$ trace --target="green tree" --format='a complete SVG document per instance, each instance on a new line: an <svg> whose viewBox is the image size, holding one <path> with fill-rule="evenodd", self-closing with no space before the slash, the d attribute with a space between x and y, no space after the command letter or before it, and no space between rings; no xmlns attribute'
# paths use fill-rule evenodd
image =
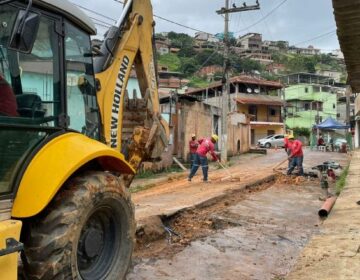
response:
<svg viewBox="0 0 360 280"><path fill-rule="evenodd" d="M310 57L305 57L303 58L304 62L303 61L305 70L309 73L316 73L316 69L317 59L315 56L308 56Z"/></svg>
<svg viewBox="0 0 360 280"><path fill-rule="evenodd" d="M184 33L181 33L169 32L168 37L171 41L171 47L174 47L182 49L187 48L193 48L194 43L194 39L188 35Z"/></svg>
<svg viewBox="0 0 360 280"><path fill-rule="evenodd" d="M249 73L255 71L257 71L261 72L263 69L262 65L257 61L246 58L244 59L239 58L237 55L230 55L229 59L230 61L231 67L238 73L243 73L241 72Z"/></svg>
<svg viewBox="0 0 360 280"><path fill-rule="evenodd" d="M199 52L195 57L196 62L200 65L202 65L205 63L207 63L203 66L210 65L218 65L222 66L224 62L224 60L223 55L213 50L206 50Z"/></svg>
<svg viewBox="0 0 360 280"><path fill-rule="evenodd" d="M187 76L194 74L197 70L198 72L199 66L194 58L182 58L181 61L180 71L186 76Z"/></svg>

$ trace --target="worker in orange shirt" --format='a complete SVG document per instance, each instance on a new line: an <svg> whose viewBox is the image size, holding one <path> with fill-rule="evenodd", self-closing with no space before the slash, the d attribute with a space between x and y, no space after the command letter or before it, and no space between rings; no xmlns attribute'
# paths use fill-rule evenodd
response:
<svg viewBox="0 0 360 280"><path fill-rule="evenodd" d="M286 154L287 152L288 158L291 154L291 149L292 143L293 142L289 141L289 137L293 136L291 135L285 135L284 140L284 147ZM290 168L291 164L291 159L288 159L288 168Z"/></svg>
<svg viewBox="0 0 360 280"><path fill-rule="evenodd" d="M193 133L190 142L189 140L190 157L191 164L190 169L191 169L196 159L196 152L199 145L199 143L196 138L196 135L194 134Z"/></svg>
<svg viewBox="0 0 360 280"><path fill-rule="evenodd" d="M289 142L291 146L290 151L291 149L291 153L289 157L289 158L291 161L290 167L288 170L287 175L291 175L292 172L296 166L298 167L300 176L304 176L303 165L303 157L302 142L298 140L294 140L294 136L289 136Z"/></svg>
<svg viewBox="0 0 360 280"><path fill-rule="evenodd" d="M212 134L211 138L200 139L199 141L199 145L196 152L196 159L189 175L188 180L189 182L196 173L200 165L201 165L203 173L203 180L204 182L208 182L208 164L207 155L209 152L214 161L219 161L219 159L215 153L215 146L214 144L218 141L218 137L216 134Z"/></svg>

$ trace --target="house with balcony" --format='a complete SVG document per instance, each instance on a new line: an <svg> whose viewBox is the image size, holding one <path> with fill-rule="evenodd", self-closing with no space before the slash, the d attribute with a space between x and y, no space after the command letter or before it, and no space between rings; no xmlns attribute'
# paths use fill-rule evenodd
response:
<svg viewBox="0 0 360 280"><path fill-rule="evenodd" d="M290 46L288 50L288 53L304 55L320 55L321 51L322 50L318 49L311 45L310 44L307 48L305 47L300 47Z"/></svg>
<svg viewBox="0 0 360 280"><path fill-rule="evenodd" d="M345 95L345 88L343 84L337 83L335 81L332 77L309 73L296 73L284 76L279 79L286 85L283 96L286 103L286 111L285 109L286 125L290 128L298 127L311 129L315 124L322 123L328 116L343 122L344 108L345 108L343 99Z"/></svg>
<svg viewBox="0 0 360 280"><path fill-rule="evenodd" d="M237 39L237 43L241 46L239 55L244 58L248 58L252 60L257 61L263 65L267 65L273 62L271 55L269 52L269 47L268 45L263 43L262 39L262 35L258 33L247 33Z"/></svg>
<svg viewBox="0 0 360 280"><path fill-rule="evenodd" d="M284 133L285 126L283 121L282 114L284 103L281 97L282 84L281 83L244 75L230 78L230 114L228 115L237 115L239 119L249 119L248 134L247 138L240 134L231 136L236 138L231 140L236 142L240 141L240 145L246 144L249 147L256 144L258 140L268 135ZM223 85L221 82L211 83L207 88L194 89L188 92L187 95L195 96L198 100L210 105L222 108L223 97L222 99ZM239 139L246 139L246 143L242 141ZM232 116L232 120L237 118Z"/></svg>
<svg viewBox="0 0 360 280"><path fill-rule="evenodd" d="M329 117L336 119L337 117L337 95L333 91L331 86L315 84L298 84L296 85L291 85L285 88L285 93L284 95L286 103L286 125L292 129L296 127L311 129L316 123L317 125Z"/></svg>

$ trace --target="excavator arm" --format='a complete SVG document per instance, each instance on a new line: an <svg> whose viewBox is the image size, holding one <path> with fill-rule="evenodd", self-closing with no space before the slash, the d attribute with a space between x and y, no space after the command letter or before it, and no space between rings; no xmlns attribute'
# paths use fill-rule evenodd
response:
<svg viewBox="0 0 360 280"><path fill-rule="evenodd" d="M98 91L97 95L102 121L103 139L108 146L124 154L132 167L136 170L142 161L148 158L159 158L162 152L168 143L169 131L167 123L161 118L158 92L157 79L153 48L153 32L154 22L150 0L128 0L124 6L123 13L117 24L109 29L95 59L94 64ZM135 69L141 96L134 96L130 97L126 90L130 74Z"/></svg>

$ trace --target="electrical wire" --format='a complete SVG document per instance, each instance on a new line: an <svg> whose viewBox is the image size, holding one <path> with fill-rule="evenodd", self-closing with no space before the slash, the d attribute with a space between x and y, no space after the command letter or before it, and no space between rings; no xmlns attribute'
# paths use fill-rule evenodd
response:
<svg viewBox="0 0 360 280"><path fill-rule="evenodd" d="M157 18L171 23L182 27L190 30L204 33L211 35L215 35L214 34L207 32L204 31L196 28L190 27L180 23L174 21L154 14L153 16ZM119 0L114 0L114 1L119 3L124 4L124 2Z"/></svg>
<svg viewBox="0 0 360 280"><path fill-rule="evenodd" d="M116 23L116 19L109 17L103 14L97 12L93 10L82 6L75 3L71 3L78 7L82 9L97 15L112 21L114 21L114 23Z"/></svg>
<svg viewBox="0 0 360 280"><path fill-rule="evenodd" d="M89 16L92 20L97 21L97 22L102 24L107 27L111 27L112 25L106 22L96 18ZM95 24L97 24L96 22Z"/></svg>
<svg viewBox="0 0 360 280"><path fill-rule="evenodd" d="M335 35L336 34L336 30L332 30L332 31L327 32L323 34L315 36L315 37L308 39L304 41L299 42L293 45L295 46L306 43L311 42L318 39L332 35Z"/></svg>

